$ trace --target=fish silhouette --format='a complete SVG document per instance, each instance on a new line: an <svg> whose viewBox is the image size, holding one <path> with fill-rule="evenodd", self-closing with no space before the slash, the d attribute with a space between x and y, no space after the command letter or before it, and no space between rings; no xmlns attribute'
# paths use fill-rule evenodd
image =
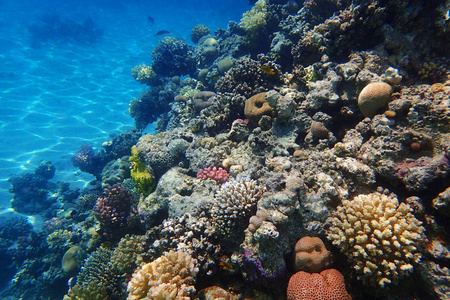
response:
<svg viewBox="0 0 450 300"><path fill-rule="evenodd" d="M154 34L154 36L162 36L171 34L172 33L166 30L161 30Z"/></svg>
<svg viewBox="0 0 450 300"><path fill-rule="evenodd" d="M154 20L150 15L149 17L148 15L147 20L151 27L152 26L154 25Z"/></svg>

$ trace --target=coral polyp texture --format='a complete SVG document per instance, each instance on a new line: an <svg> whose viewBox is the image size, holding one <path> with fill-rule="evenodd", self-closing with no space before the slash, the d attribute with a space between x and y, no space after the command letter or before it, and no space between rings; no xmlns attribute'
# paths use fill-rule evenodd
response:
<svg viewBox="0 0 450 300"><path fill-rule="evenodd" d="M219 183L223 183L229 180L229 176L228 172L224 169L220 167L219 168L215 167L205 167L207 168L200 169L197 174L197 178L204 180L209 179L211 179Z"/></svg>
<svg viewBox="0 0 450 300"><path fill-rule="evenodd" d="M414 264L419 262L421 258L420 246L425 242L424 229L421 224L412 213L412 209L405 203L399 204L396 195L387 195L376 192L366 195L362 194L357 196L352 200L343 200L342 205L338 207L334 216L330 218L331 226L329 230L328 237L349 259L353 264L354 269L363 283L374 286L385 287L392 283L397 283L401 277L411 274L414 268Z"/></svg>
<svg viewBox="0 0 450 300"><path fill-rule="evenodd" d="M295 274L290 278L287 290L287 300L342 300L350 300L352 299L345 289L345 284L343 275L337 269L328 269L318 273L311 273L300 271Z"/></svg>
<svg viewBox="0 0 450 300"><path fill-rule="evenodd" d="M127 300L148 299L191 299L190 296L195 294L195 288L193 285L197 273L196 262L190 255L182 251L170 251L152 262L142 265L133 275L127 287L128 295Z"/></svg>
<svg viewBox="0 0 450 300"><path fill-rule="evenodd" d="M213 221L220 231L226 233L232 230L242 221L253 214L252 211L256 209L257 202L261 198L265 188L258 185L256 181L249 178L242 177L242 178L231 180L223 184L215 196L214 205L211 212L212 218Z"/></svg>

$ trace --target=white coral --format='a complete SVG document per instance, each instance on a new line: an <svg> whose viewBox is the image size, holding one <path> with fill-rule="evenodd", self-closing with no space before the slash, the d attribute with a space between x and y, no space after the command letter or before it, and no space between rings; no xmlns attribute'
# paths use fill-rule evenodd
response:
<svg viewBox="0 0 450 300"><path fill-rule="evenodd" d="M418 249L419 245L425 241L424 230L420 221L415 218L410 207L404 203L399 204L396 196L392 194L388 196L380 193L373 193L366 195L358 195L352 201L344 200L330 220L332 225L329 230L328 238L352 261L359 278L367 284L383 287L388 284L397 282L400 277L410 274L413 269L413 265L421 260L421 254Z"/></svg>

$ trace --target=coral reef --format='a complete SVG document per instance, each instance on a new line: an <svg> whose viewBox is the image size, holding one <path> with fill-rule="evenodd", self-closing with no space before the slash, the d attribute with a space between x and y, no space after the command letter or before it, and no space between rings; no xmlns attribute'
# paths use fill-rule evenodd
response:
<svg viewBox="0 0 450 300"><path fill-rule="evenodd" d="M317 237L312 237L306 236L297 241L294 249L295 255L295 271L306 271L312 273L319 273L330 266L332 261L331 257L331 253L327 250L322 240Z"/></svg>
<svg viewBox="0 0 450 300"><path fill-rule="evenodd" d="M55 174L55 168L50 161L43 161L35 170L33 173L26 173L22 175L17 175L10 178L8 180L11 184L9 191L14 194L13 198L11 201L11 206L15 211L29 215L41 213L51 207L55 203L56 199L48 196L49 192L56 187L49 182Z"/></svg>
<svg viewBox="0 0 450 300"><path fill-rule="evenodd" d="M252 214L252 210L255 210L258 201L261 197L266 188L258 185L256 181L248 178L243 177L241 178L231 180L223 184L217 192L215 196L214 206L212 208L211 213L214 224L224 235L234 230L240 225L245 222L244 220Z"/></svg>
<svg viewBox="0 0 450 300"><path fill-rule="evenodd" d="M104 196L98 198L93 210L96 217L101 225L101 232L105 237L112 238L119 234L120 230L126 230L130 227L137 227L139 224L139 217L137 214L137 200L119 183L104 189Z"/></svg>
<svg viewBox="0 0 450 300"><path fill-rule="evenodd" d="M157 259L149 263L142 265L133 275L127 287L128 295L127 299L187 299L196 292L194 285L197 269L195 266L196 262L190 255L182 251L169 251Z"/></svg>
<svg viewBox="0 0 450 300"><path fill-rule="evenodd" d="M204 180L209 179L211 179L219 183L223 183L229 180L229 176L228 172L224 169L220 167L219 168L215 167L205 167L207 168L199 169L199 170L197 174L197 178Z"/></svg>
<svg viewBox="0 0 450 300"><path fill-rule="evenodd" d="M152 61L151 68L157 75L166 77L186 75L187 74L193 74L195 69L194 61L190 57L190 46L182 39L171 37L164 37L152 51Z"/></svg>
<svg viewBox="0 0 450 300"><path fill-rule="evenodd" d="M289 281L287 292L287 299L292 300L309 299L313 300L326 299L340 300L342 299L351 300L350 295L346 292L344 279L341 273L335 269L327 269L319 273L312 273L312 274L302 271L298 272L294 275L293 275Z"/></svg>
<svg viewBox="0 0 450 300"><path fill-rule="evenodd" d="M333 243L341 249L353 263L353 267L365 284L376 285L384 287L392 283L397 283L400 278L409 274L413 271L414 267L421 259L420 246L425 242L424 229L411 212L411 208L405 203L399 203L395 195L387 195L379 193L374 193L366 195L358 195L352 201L344 200L332 218L328 236Z"/></svg>

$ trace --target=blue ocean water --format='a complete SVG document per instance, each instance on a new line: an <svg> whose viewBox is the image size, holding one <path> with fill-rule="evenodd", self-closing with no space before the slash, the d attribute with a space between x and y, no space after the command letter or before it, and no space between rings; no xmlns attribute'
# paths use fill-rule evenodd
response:
<svg viewBox="0 0 450 300"><path fill-rule="evenodd" d="M81 187L92 178L72 165L70 158L83 144L90 144L99 150L102 143L123 131L134 127L134 120L128 115L128 104L145 88L130 77L130 69L136 65L151 62L150 53L162 37L154 35L161 30L166 30L190 43L190 30L197 24L207 25L213 32L219 28L226 28L229 20L239 21L243 13L250 8L246 0L231 0L223 1L201 0L179 1L174 0L154 1L125 0L121 1L93 0L73 1L31 0L25 1L5 0L0 3L0 208L7 209L12 196L8 191L10 184L7 180L13 175L33 171L42 160L50 160L56 168L55 181L63 180L70 183L72 188ZM87 32L74 34L75 29ZM153 25L148 19L149 15L154 19Z"/></svg>

